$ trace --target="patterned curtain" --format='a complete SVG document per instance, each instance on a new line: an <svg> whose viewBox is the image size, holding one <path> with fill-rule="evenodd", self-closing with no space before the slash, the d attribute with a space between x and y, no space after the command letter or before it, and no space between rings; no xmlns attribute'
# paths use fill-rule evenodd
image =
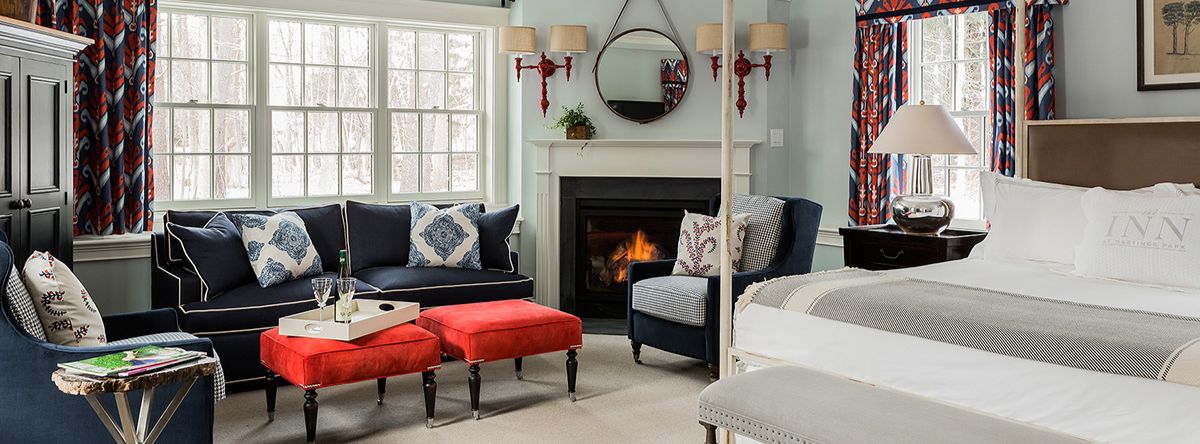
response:
<svg viewBox="0 0 1200 444"><path fill-rule="evenodd" d="M688 65L680 59L661 59L661 78L663 93L664 111L669 112L679 105L683 97L688 81Z"/></svg>
<svg viewBox="0 0 1200 444"><path fill-rule="evenodd" d="M988 11L995 11L1013 7L1012 0L856 0L856 4L859 26L866 26L893 23L898 23L911 20L918 20L941 16L954 15Z"/></svg>
<svg viewBox="0 0 1200 444"><path fill-rule="evenodd" d="M153 109L157 0L39 0L37 24L94 39L95 43L82 51L75 71L76 96L74 101L75 155L74 182L76 203L75 210L75 233L101 235L136 233L152 230L153 173L151 129Z"/></svg>
<svg viewBox="0 0 1200 444"><path fill-rule="evenodd" d="M873 143L894 112L908 100L908 35L906 22L859 26L856 32L854 74L850 166L850 198L848 214L851 225L882 224L890 219L890 199L905 190L903 156L868 154Z"/></svg>

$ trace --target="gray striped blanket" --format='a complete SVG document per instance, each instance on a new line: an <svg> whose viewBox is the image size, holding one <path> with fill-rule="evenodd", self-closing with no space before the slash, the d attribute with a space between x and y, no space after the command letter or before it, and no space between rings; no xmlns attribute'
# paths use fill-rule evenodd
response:
<svg viewBox="0 0 1200 444"><path fill-rule="evenodd" d="M876 329L1027 359L1094 371L1160 380L1200 387L1200 319L1166 314L1077 303L909 278L857 269L846 269L837 271L786 277L755 284L739 299L738 310L743 310L750 304L769 306Z"/></svg>

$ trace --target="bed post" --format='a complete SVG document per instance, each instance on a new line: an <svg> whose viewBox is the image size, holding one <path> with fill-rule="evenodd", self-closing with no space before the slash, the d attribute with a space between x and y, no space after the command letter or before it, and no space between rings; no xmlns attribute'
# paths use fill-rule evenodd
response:
<svg viewBox="0 0 1200 444"><path fill-rule="evenodd" d="M722 103L721 205L723 242L721 248L719 321L720 337L719 375L723 378L731 373L729 350L731 345L732 325L732 256L730 240L734 237L731 231L732 219L731 207L733 188L732 168L733 164L733 107L732 97L734 73L732 72L734 47L734 0L723 0L723 50Z"/></svg>
<svg viewBox="0 0 1200 444"><path fill-rule="evenodd" d="M1027 77L1026 68L1026 51L1028 22L1026 1L1022 0L1014 2L1016 28L1014 34L1014 101L1015 105L1014 114L1015 139L1014 144L1016 159L1016 177L1026 177L1028 151L1027 139L1026 92Z"/></svg>

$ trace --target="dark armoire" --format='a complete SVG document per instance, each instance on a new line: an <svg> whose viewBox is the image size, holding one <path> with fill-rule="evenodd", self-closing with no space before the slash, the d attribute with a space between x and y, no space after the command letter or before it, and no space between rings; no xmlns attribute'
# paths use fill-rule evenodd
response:
<svg viewBox="0 0 1200 444"><path fill-rule="evenodd" d="M92 42L88 39L0 16L0 230L9 240L17 264L22 264L32 251L47 251L70 265L73 261L73 213L74 201L73 178L73 75L76 55Z"/></svg>

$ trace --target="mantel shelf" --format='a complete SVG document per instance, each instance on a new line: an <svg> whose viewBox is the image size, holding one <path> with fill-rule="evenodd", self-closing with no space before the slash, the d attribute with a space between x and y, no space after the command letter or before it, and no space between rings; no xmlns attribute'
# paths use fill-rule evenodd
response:
<svg viewBox="0 0 1200 444"><path fill-rule="evenodd" d="M578 148L587 145L587 147L636 148L721 148L721 140L681 140L649 139L603 139L581 140L551 139L533 139L528 142L536 147L571 147ZM734 149L749 149L759 145L762 141L754 140L735 140Z"/></svg>

